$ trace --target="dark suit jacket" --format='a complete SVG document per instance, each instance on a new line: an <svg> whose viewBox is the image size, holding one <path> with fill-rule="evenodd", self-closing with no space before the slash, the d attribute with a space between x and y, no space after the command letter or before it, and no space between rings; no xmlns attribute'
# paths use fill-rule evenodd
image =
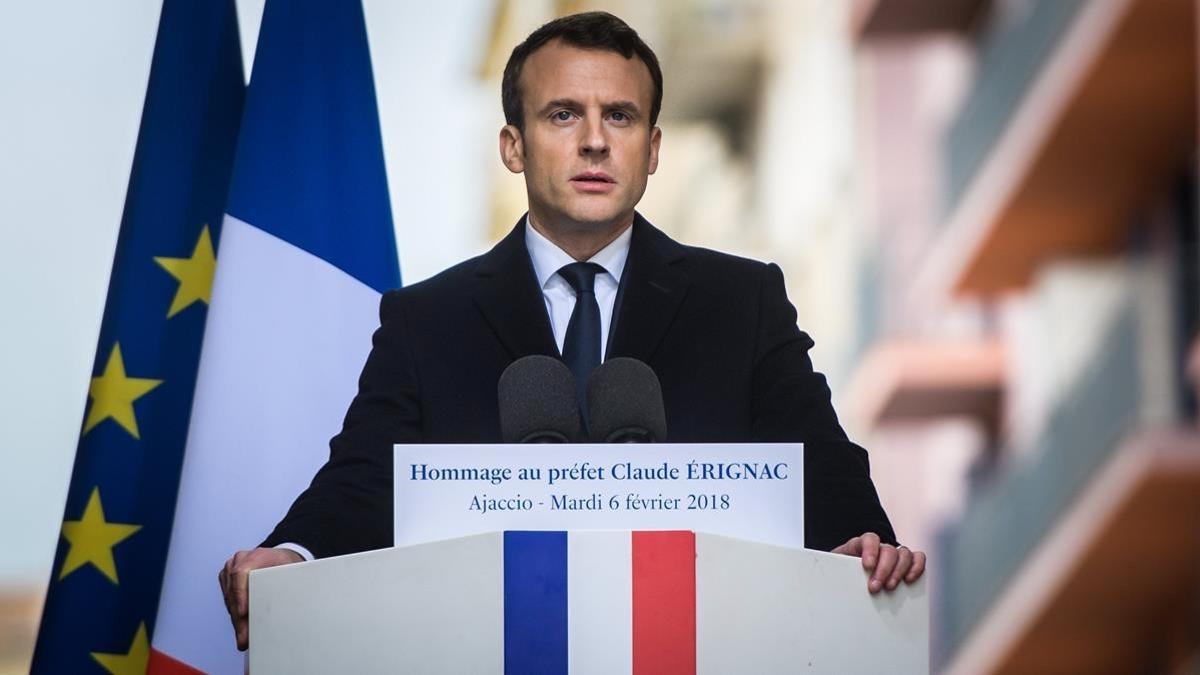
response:
<svg viewBox="0 0 1200 675"><path fill-rule="evenodd" d="M787 299L779 267L677 243L637 215L610 334L608 357L627 356L649 363L661 381L670 442L805 442L806 546L826 550L868 530L895 544L894 533L870 479L866 451L848 441L835 416L824 375L814 372L808 353L814 342L796 327L796 312ZM393 443L498 443L501 439L496 385L503 370L516 359L531 354L559 355L525 243L524 224L520 224L489 252L451 268L430 279L382 296L380 325L341 432L331 442L331 456L263 545L298 542L320 558L392 545Z"/></svg>

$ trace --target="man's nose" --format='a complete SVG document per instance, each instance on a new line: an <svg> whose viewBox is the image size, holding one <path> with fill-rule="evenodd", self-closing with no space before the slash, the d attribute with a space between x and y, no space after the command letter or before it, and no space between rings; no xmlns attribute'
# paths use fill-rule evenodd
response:
<svg viewBox="0 0 1200 675"><path fill-rule="evenodd" d="M583 137L581 140L580 151L581 155L587 156L592 155L606 155L610 149L605 132L603 120L597 117L590 117L585 125L583 125Z"/></svg>

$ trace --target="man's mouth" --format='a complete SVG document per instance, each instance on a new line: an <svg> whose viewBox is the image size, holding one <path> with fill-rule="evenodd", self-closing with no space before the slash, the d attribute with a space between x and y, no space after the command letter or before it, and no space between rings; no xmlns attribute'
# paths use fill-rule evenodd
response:
<svg viewBox="0 0 1200 675"><path fill-rule="evenodd" d="M593 193L606 193L610 191L614 188L616 181L606 173L597 171L590 171L578 174L570 180L571 184L580 192Z"/></svg>
<svg viewBox="0 0 1200 675"><path fill-rule="evenodd" d="M601 183L607 183L612 184L617 182L604 172L585 172L574 176L571 180L574 182Z"/></svg>

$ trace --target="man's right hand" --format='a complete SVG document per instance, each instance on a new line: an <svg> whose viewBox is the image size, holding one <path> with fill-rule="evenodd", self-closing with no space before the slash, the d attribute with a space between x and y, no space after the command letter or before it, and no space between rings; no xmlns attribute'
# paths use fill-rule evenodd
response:
<svg viewBox="0 0 1200 675"><path fill-rule="evenodd" d="M274 548L255 548L257 549L239 551L226 561L218 576L226 607L229 612L236 638L237 647L241 652L248 648L248 579L250 571L281 565L302 562L303 558L296 552L288 549Z"/></svg>

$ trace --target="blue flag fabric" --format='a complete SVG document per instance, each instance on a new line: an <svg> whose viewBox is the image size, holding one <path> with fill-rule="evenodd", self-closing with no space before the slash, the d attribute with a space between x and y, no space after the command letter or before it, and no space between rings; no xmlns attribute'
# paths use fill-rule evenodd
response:
<svg viewBox="0 0 1200 675"><path fill-rule="evenodd" d="M144 672L161 587L219 235L245 92L234 1L230 0L164 0L143 111L75 463L32 667L32 673Z"/></svg>
<svg viewBox="0 0 1200 675"><path fill-rule="evenodd" d="M339 0L293 0L266 3L226 213L261 229L328 262L380 292L400 286L400 278L365 22L360 2Z"/></svg>

